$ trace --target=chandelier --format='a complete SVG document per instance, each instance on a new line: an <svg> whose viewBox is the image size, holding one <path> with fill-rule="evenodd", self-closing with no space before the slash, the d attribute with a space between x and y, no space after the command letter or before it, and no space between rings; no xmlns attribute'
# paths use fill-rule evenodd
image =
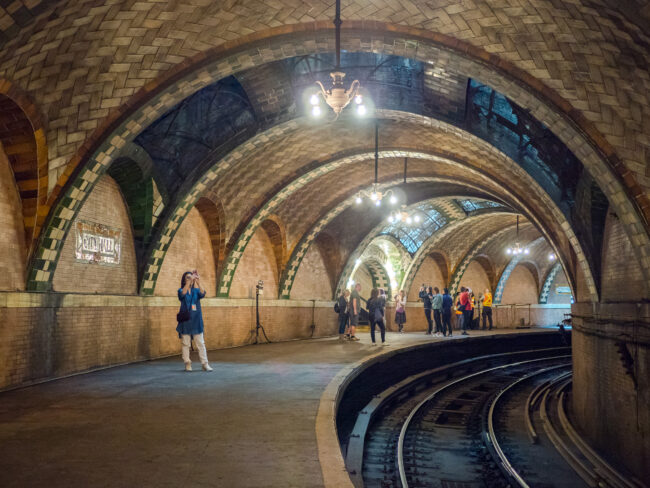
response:
<svg viewBox="0 0 650 488"><path fill-rule="evenodd" d="M380 206L382 201L385 197L390 196L389 201L392 204L397 204L398 199L391 189L383 192L379 189L378 178L378 162L379 158L378 153L378 124L375 119L375 142L374 165L374 181L369 190L361 190L356 194L355 203L358 205L362 203L364 198L368 198L370 200L378 207Z"/></svg>
<svg viewBox="0 0 650 488"><path fill-rule="evenodd" d="M415 223L419 223L421 221L421 217L418 213L412 214L407 211L405 203L403 204L400 210L392 211L389 215L387 219L389 223L404 223L408 225ZM407 169L408 158L404 157L404 175L403 184L406 185Z"/></svg>
<svg viewBox="0 0 650 488"><path fill-rule="evenodd" d="M517 215L516 228L516 239L515 243L513 247L508 247L505 252L509 255L522 255L520 254L528 255L530 250L526 247L522 247L519 242L519 215Z"/></svg>
<svg viewBox="0 0 650 488"><path fill-rule="evenodd" d="M317 79L316 84L320 87L320 91L310 96L310 103L312 107L312 115L317 118L322 114L321 103L321 97L325 102L334 112L337 120L343 110L354 100L356 107L357 114L363 116L367 113L367 109L363 102L363 97L360 91L361 86L359 81L355 80L351 83L350 87L346 89L344 79L346 75L342 70L340 64L340 27L342 23L340 15L341 6L340 0L336 0L336 9L334 22L336 37L336 65L334 71L329 74L332 79L331 85L328 89Z"/></svg>

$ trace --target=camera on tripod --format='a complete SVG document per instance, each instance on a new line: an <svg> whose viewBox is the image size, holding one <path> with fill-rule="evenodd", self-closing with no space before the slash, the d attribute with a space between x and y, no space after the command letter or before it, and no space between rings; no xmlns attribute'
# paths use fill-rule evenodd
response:
<svg viewBox="0 0 650 488"><path fill-rule="evenodd" d="M264 284L263 280L259 280L256 285L256 290L258 295L262 295L263 293Z"/></svg>

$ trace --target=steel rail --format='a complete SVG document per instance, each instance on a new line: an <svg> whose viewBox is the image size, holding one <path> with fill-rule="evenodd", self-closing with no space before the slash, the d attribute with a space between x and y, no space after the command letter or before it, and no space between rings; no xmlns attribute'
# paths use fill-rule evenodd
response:
<svg viewBox="0 0 650 488"><path fill-rule="evenodd" d="M408 488L408 482L405 469L403 452L406 433L413 418L423 406L442 392L460 383L484 374L496 371L532 363L572 357L569 355L561 355L559 356L552 356L508 364L486 369L457 379L441 387L429 395L423 400L410 412L403 425L399 435L397 450L397 459L400 481L403 488Z"/></svg>
<svg viewBox="0 0 650 488"><path fill-rule="evenodd" d="M498 395L492 400L488 413L488 417L487 421L488 425L487 439L492 445L497 454L498 460L505 474L523 488L529 488L529 486L522 477L512 465L502 449L498 441L494 427L494 412L499 401L506 393L516 386L523 382L535 377L549 372L555 370L569 367L571 362L543 369L524 376L518 379L500 391Z"/></svg>
<svg viewBox="0 0 650 488"><path fill-rule="evenodd" d="M524 407L525 411L525 423L528 436L532 444L536 444L538 441L538 435L532 419L532 412L538 400L544 393L549 384L555 381L562 379L567 376L573 373L567 373L567 375L563 375L559 377L550 379L540 384L532 391L528 397Z"/></svg>

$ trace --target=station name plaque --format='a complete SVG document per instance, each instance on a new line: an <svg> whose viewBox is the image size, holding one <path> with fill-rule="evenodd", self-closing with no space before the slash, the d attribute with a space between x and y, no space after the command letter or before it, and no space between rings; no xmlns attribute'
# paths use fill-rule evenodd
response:
<svg viewBox="0 0 650 488"><path fill-rule="evenodd" d="M82 221L75 221L76 238L75 255L76 260L82 262L115 265L119 264L121 255L121 230L110 228L100 224Z"/></svg>

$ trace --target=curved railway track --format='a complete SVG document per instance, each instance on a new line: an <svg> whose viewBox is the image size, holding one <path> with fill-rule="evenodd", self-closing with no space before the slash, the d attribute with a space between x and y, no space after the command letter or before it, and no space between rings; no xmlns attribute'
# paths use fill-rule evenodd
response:
<svg viewBox="0 0 650 488"><path fill-rule="evenodd" d="M569 487L589 486L636 487L644 486L637 480L626 478L589 448L571 425L565 406L571 383L571 361L568 349L549 349L493 355L459 362L410 377L376 396L360 413L348 444L346 466L356 487L441 487L445 488L554 486Z"/></svg>

